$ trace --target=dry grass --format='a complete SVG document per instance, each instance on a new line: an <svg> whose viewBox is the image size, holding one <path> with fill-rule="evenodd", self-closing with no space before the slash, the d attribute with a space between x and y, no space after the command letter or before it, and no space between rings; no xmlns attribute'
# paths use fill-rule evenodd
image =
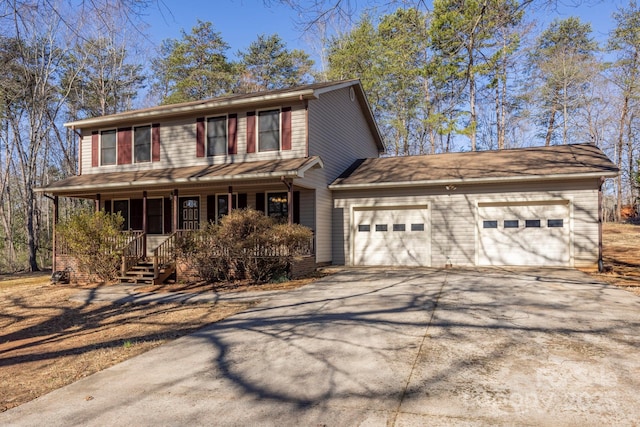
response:
<svg viewBox="0 0 640 427"><path fill-rule="evenodd" d="M0 277L0 391L0 412L19 405L46 393L156 347L167 341L197 330L207 325L247 309L252 303L157 304L143 305L100 303L85 304L68 300L78 289L92 286L51 285L47 274ZM216 291L234 290L285 289L301 286L314 279L307 279L257 287L249 283L230 284ZM204 284L188 284L157 287L138 288L139 291L170 292L212 292L212 286Z"/></svg>
<svg viewBox="0 0 640 427"><path fill-rule="evenodd" d="M603 227L603 257L605 269L604 273L590 273L595 277L601 280L623 288L640 296L640 225L627 224L605 223Z"/></svg>

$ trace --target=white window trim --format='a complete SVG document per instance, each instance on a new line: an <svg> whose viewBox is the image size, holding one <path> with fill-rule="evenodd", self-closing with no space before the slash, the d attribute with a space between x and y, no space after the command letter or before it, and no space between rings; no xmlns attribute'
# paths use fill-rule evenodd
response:
<svg viewBox="0 0 640 427"><path fill-rule="evenodd" d="M151 123L146 124L141 124L131 127L131 145L132 161L135 165L135 163L151 163L153 156L152 149L153 151L153 127ZM135 128L149 127L149 160L141 161L136 161L135 146Z"/></svg>
<svg viewBox="0 0 640 427"><path fill-rule="evenodd" d="M255 121L255 130L257 150L258 153L265 152L265 153L272 152L282 152L282 107L276 107L274 108L267 108L256 110L255 113L256 120ZM260 148L260 125L259 127L260 119L260 112L271 111L278 111L279 138L278 143L278 150L266 150L262 151Z"/></svg>
<svg viewBox="0 0 640 427"><path fill-rule="evenodd" d="M108 128L99 130L99 151L98 155L99 159L98 166L116 166L118 163L118 132L117 128ZM104 164L103 163L102 149L103 145L102 137L104 132L108 132L111 131L115 131L115 159L114 163Z"/></svg>
<svg viewBox="0 0 640 427"><path fill-rule="evenodd" d="M212 157L225 156L229 155L229 113L223 114L218 114L205 117L204 121L205 125L204 135L205 155L207 157ZM225 117L225 131L226 129L225 138L225 152L222 154L214 154L210 155L209 152L208 129L208 123L209 119L216 118L220 117Z"/></svg>

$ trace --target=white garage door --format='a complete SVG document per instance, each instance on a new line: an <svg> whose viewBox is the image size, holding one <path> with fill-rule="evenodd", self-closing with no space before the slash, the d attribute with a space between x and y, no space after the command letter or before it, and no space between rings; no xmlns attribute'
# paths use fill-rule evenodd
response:
<svg viewBox="0 0 640 427"><path fill-rule="evenodd" d="M406 266L428 266L430 262L430 254L429 229L427 209L423 207L392 207L394 208L354 210L354 265L383 266L401 265Z"/></svg>
<svg viewBox="0 0 640 427"><path fill-rule="evenodd" d="M479 265L566 266L570 264L570 240L569 213L568 202L541 202L533 204L479 204Z"/></svg>

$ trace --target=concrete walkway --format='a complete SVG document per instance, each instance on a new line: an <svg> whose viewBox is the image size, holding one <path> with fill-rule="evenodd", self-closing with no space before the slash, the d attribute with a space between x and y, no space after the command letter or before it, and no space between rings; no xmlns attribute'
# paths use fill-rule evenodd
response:
<svg viewBox="0 0 640 427"><path fill-rule="evenodd" d="M181 425L348 426L499 425L637 425L640 415L640 298L622 290L594 282L586 275L573 270L367 270L344 271L297 290L275 295L254 308L1 414L0 425L40 426Z"/></svg>

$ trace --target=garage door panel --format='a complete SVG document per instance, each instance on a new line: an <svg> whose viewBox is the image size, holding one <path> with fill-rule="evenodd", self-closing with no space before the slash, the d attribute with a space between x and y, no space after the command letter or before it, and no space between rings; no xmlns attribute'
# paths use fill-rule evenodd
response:
<svg viewBox="0 0 640 427"><path fill-rule="evenodd" d="M354 264L359 265L408 265L423 266L428 265L430 258L429 249L427 216L426 209L414 208L387 208L383 209L354 210L354 226L355 230L354 243Z"/></svg>
<svg viewBox="0 0 640 427"><path fill-rule="evenodd" d="M568 204L554 202L523 205L503 205L479 206L479 249L478 261L480 265L508 265L565 266L570 264L570 237Z"/></svg>

